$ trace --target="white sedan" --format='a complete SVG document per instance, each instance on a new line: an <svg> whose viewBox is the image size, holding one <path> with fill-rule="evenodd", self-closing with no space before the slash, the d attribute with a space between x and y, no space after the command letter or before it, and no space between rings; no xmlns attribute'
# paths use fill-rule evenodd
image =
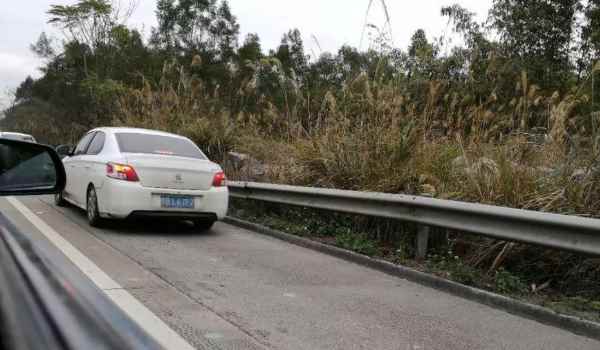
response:
<svg viewBox="0 0 600 350"><path fill-rule="evenodd" d="M14 132L0 132L0 138L9 139L14 140L31 142L36 143L35 139L32 135Z"/></svg>
<svg viewBox="0 0 600 350"><path fill-rule="evenodd" d="M220 166L210 161L192 141L181 136L163 132L129 128L98 128L87 133L78 144L63 160L67 176L67 184L63 193L55 196L56 205L64 205L65 201L86 210L89 223L93 226L98 225L102 219L121 219L133 217L168 217L176 219L192 220L200 230L209 230L214 222L225 217L228 206L228 190L225 184L225 176Z"/></svg>

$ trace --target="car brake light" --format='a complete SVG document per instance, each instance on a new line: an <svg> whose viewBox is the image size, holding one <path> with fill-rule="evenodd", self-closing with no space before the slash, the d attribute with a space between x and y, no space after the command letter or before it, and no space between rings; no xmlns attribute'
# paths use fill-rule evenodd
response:
<svg viewBox="0 0 600 350"><path fill-rule="evenodd" d="M215 174L213 180L213 186L216 187L220 187L225 186L225 183L226 177L224 173L225 172L219 172Z"/></svg>
<svg viewBox="0 0 600 350"><path fill-rule="evenodd" d="M138 182L139 180L138 176L135 170L132 166L114 163L108 163L106 168L107 176L113 178L126 181L134 182Z"/></svg>

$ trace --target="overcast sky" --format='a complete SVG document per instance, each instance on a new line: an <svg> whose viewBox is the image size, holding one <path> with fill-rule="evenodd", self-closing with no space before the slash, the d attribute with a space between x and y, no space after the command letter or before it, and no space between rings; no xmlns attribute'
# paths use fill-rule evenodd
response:
<svg viewBox="0 0 600 350"><path fill-rule="evenodd" d="M264 51L276 47L283 33L292 28L298 28L303 34L308 55L319 55L320 51L312 36L317 39L323 51L335 51L343 44L359 46L369 0L229 0L231 7L241 26L242 40L246 33L259 33ZM51 4L74 4L76 0L31 0L17 1L11 0L9 6L1 6L0 15L0 106L6 106L6 92L14 88L29 75L36 77L40 74L38 69L42 63L30 52L29 45L36 41L41 31L52 32L52 27L46 23L47 19L46 12ZM447 21L439 15L442 6L458 3L476 13L480 20L484 20L493 0L387 0L392 27L394 44L398 47L405 48L415 30L424 28L430 38L451 33ZM148 34L151 27L155 26L155 0L138 0L139 6L128 23ZM370 23L380 26L384 23L383 9L379 1L374 0L368 19ZM369 44L365 37L363 48Z"/></svg>

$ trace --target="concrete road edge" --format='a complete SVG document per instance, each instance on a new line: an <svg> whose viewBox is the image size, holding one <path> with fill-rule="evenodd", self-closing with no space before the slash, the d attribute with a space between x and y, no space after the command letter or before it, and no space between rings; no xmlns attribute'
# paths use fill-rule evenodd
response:
<svg viewBox="0 0 600 350"><path fill-rule="evenodd" d="M593 339L600 340L600 323L586 320L571 316L563 315L546 308L528 303L483 290L464 285L406 267L370 257L347 250L301 237L289 234L243 220L227 216L223 221L229 224L272 237L300 246L343 259L350 262L380 271L390 275L409 280L416 283L437 289L470 300L500 309L510 313L531 319L549 325L567 330L576 334L588 337Z"/></svg>

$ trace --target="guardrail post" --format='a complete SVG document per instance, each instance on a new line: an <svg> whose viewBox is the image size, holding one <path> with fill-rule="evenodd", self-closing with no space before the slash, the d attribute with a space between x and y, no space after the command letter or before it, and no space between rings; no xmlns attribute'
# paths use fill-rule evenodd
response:
<svg viewBox="0 0 600 350"><path fill-rule="evenodd" d="M416 250L416 256L418 259L422 259L426 258L427 254L428 245L430 232L430 226L420 225L418 227Z"/></svg>

